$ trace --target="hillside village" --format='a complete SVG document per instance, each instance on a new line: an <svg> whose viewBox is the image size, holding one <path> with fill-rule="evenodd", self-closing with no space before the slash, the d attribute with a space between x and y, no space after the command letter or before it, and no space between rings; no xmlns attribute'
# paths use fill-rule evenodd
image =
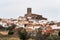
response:
<svg viewBox="0 0 60 40"><path fill-rule="evenodd" d="M3 19L5 18L0 18L0 28L8 28L9 27L13 24L17 25L14 30L16 30L21 27L25 28L28 32L34 30L35 30L41 27L43 29L42 32L47 32L52 34L55 33L53 34L57 33L58 33L58 32L60 29L60 22L56 22L51 20L50 22L47 18L46 18L41 15L35 14L32 13L32 8L27 8L27 13L23 16L25 17L19 16L16 20L15 18L5 19L7 18ZM4 35L7 35L8 34L8 31L6 30L2 30L0 29L0 34ZM3 32L6 32L7 31L7 33L3 34L5 33ZM58 31L57 32L57 30L58 30ZM57 35L58 34L56 34L56 35Z"/></svg>

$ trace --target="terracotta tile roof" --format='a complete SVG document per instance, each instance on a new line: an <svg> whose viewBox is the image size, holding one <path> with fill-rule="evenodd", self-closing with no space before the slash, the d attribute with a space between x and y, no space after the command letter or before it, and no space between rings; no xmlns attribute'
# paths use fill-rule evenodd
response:
<svg viewBox="0 0 60 40"><path fill-rule="evenodd" d="M26 32L27 30L28 32L34 30L31 28L26 28Z"/></svg>
<svg viewBox="0 0 60 40"><path fill-rule="evenodd" d="M36 24L33 26L41 26L41 24Z"/></svg>

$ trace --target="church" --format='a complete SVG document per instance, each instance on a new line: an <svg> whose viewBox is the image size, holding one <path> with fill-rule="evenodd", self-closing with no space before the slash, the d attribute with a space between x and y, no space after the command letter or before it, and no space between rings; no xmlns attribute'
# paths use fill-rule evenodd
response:
<svg viewBox="0 0 60 40"><path fill-rule="evenodd" d="M27 8L27 14L25 14L25 17L31 17L32 19L39 20L47 20L47 18L45 18L41 15L35 14L32 13L32 9L31 8Z"/></svg>

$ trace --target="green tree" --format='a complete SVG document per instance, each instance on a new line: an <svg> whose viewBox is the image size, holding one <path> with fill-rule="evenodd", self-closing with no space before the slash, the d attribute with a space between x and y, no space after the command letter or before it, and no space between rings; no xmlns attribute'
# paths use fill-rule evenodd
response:
<svg viewBox="0 0 60 40"><path fill-rule="evenodd" d="M14 33L14 31L13 30L9 30L8 35L13 35Z"/></svg>
<svg viewBox="0 0 60 40"><path fill-rule="evenodd" d="M12 30L18 25L13 24L6 29L8 30Z"/></svg>
<svg viewBox="0 0 60 40"><path fill-rule="evenodd" d="M22 28L19 28L18 32L19 38L23 40L27 40L27 34L26 29Z"/></svg>

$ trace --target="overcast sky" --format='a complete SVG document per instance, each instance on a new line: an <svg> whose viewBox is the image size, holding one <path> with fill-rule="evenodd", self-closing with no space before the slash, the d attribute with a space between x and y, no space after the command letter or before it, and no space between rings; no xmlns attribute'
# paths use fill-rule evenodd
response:
<svg viewBox="0 0 60 40"><path fill-rule="evenodd" d="M17 18L19 16L24 16L25 13L26 15L26 9L29 7L33 8L32 9L32 13L39 14L40 15L44 15L42 16L48 18L48 20L53 20L60 21L60 0L0 0L0 17L5 18Z"/></svg>

